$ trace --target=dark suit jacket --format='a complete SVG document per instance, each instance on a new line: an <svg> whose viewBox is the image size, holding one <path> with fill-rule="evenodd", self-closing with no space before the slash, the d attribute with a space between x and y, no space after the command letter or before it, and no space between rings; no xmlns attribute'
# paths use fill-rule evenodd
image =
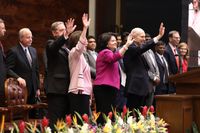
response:
<svg viewBox="0 0 200 133"><path fill-rule="evenodd" d="M4 92L5 94L4 87L4 82L6 78L6 72L5 57L3 52L0 48L0 105L4 106L3 105L4 103L2 102L6 100L4 100L4 94L5 96Z"/></svg>
<svg viewBox="0 0 200 133"><path fill-rule="evenodd" d="M96 62L93 56L91 55L90 51L86 50L88 51L84 52L84 56L90 67L91 78L94 80L96 77ZM96 54L97 56L97 53Z"/></svg>
<svg viewBox="0 0 200 133"><path fill-rule="evenodd" d="M164 55L166 59L168 64L170 76L172 74L173 75L178 73L178 67L177 66L175 57L173 52L169 44L166 46L166 49L164 53Z"/></svg>
<svg viewBox="0 0 200 133"><path fill-rule="evenodd" d="M52 39L47 41L46 49L47 59L47 75L46 84L48 84L44 86L46 86L47 95L48 93L59 94L67 94L70 81L70 77L68 61L68 52L70 52L66 50L64 46L65 46L68 44L64 37L62 36L56 40L52 40Z"/></svg>
<svg viewBox="0 0 200 133"><path fill-rule="evenodd" d="M29 94L30 94L32 90L32 92L36 92L37 89L39 89L39 68L37 54L36 49L30 46L31 47L28 47L32 60L32 66L30 66L28 60L22 47L19 43L18 45L17 45L9 50L7 55L6 62L8 69L8 76L16 78L20 77L24 79L25 79Z"/></svg>
<svg viewBox="0 0 200 133"><path fill-rule="evenodd" d="M167 86L163 83L164 78L163 80L164 76L165 70L164 66L162 62L157 54L155 54L155 56L159 70L160 76L160 83L157 87L156 85L156 92L160 92L160 90L168 91L166 90L168 90Z"/></svg>
<svg viewBox="0 0 200 133"><path fill-rule="evenodd" d="M155 44L153 40L151 40L147 42L140 47L139 47L134 44L130 45L124 56L124 63L127 76L125 88L126 93L130 93L142 96L146 96L149 91L149 77L147 71L148 71L148 67L146 62L142 54L153 47L154 47Z"/></svg>

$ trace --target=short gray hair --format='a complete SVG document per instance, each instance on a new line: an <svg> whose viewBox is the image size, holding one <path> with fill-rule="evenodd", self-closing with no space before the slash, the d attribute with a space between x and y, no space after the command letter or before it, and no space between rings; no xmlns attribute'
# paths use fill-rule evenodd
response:
<svg viewBox="0 0 200 133"><path fill-rule="evenodd" d="M134 38L142 33L145 33L144 30L138 27L137 27L133 29L132 28L131 34L133 37Z"/></svg>
<svg viewBox="0 0 200 133"><path fill-rule="evenodd" d="M63 24L65 23L61 21L57 21L53 23L52 22L51 29L53 31L57 30L58 25Z"/></svg>
<svg viewBox="0 0 200 133"><path fill-rule="evenodd" d="M23 37L24 33L28 32L27 31L31 32L32 31L28 28L23 28L19 30L19 38L21 39Z"/></svg>
<svg viewBox="0 0 200 133"><path fill-rule="evenodd" d="M173 30L169 32L168 35L169 39L171 36L172 38L174 34L178 33L179 35L179 32L175 30Z"/></svg>

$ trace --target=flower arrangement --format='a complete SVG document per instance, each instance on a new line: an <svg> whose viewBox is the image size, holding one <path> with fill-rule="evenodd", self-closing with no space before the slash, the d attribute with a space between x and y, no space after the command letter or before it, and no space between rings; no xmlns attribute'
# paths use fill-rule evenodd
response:
<svg viewBox="0 0 200 133"><path fill-rule="evenodd" d="M66 116L65 120L58 120L55 126L56 133L166 133L168 132L166 127L167 125L164 120L154 116L154 109L152 105L149 109L145 105L141 113L138 109L134 111L138 113L138 118L131 116L132 112L127 109L125 105L122 113L118 113L116 110L112 110L114 111L108 113L108 115L103 115L106 121L105 125L97 125L96 121L100 114L100 113L93 112L92 117L90 118L85 114L81 116L77 113L76 112L74 116L68 115ZM22 121L20 121L18 125L14 123L14 128L10 131L20 133L52 133L52 132L49 126L49 120L45 117L41 120L40 126L41 124L40 131L37 127L37 122L29 123ZM82 124L78 124L78 120L79 118ZM113 116L115 120L113 122L112 120Z"/></svg>

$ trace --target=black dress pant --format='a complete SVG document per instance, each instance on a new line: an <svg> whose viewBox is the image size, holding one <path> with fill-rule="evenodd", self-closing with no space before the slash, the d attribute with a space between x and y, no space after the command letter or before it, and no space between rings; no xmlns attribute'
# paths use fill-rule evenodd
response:
<svg viewBox="0 0 200 133"><path fill-rule="evenodd" d="M147 96L142 96L134 94L128 93L127 96L127 109L128 107L130 111L134 111L134 109L139 109L140 111L142 107L145 106L145 97Z"/></svg>
<svg viewBox="0 0 200 133"><path fill-rule="evenodd" d="M36 93L34 89L33 88L29 91L31 92L28 94L27 100L27 104L36 104ZM31 109L29 112L29 118L35 119L38 118L38 113L37 109L33 108L35 109Z"/></svg>
<svg viewBox="0 0 200 133"><path fill-rule="evenodd" d="M98 119L97 120L98 123L103 124L105 123L105 121L102 114L105 114L107 116L110 111L112 111L112 108L115 109L115 101L117 93L117 88L112 87L107 85L98 85L94 86L94 93L96 104L96 108L97 112L101 112L101 113Z"/></svg>
<svg viewBox="0 0 200 133"><path fill-rule="evenodd" d="M77 94L69 93L70 105L70 112L72 115L76 112L80 114L82 116L83 114L87 114L89 117L89 107L90 109L89 105L89 101L90 97L89 95L81 94Z"/></svg>
<svg viewBox="0 0 200 133"><path fill-rule="evenodd" d="M50 120L50 126L53 131L55 130L54 127L54 123L55 125L58 119L60 120L61 119L65 120L65 116L69 114L70 105L69 104L69 99L67 94L47 94L48 110L48 117Z"/></svg>

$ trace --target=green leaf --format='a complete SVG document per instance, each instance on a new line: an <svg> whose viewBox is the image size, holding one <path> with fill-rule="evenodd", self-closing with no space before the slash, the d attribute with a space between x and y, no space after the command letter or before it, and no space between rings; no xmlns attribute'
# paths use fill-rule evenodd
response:
<svg viewBox="0 0 200 133"><path fill-rule="evenodd" d="M81 116L78 112L75 112L75 113L81 121L82 123L83 125L84 123L84 122Z"/></svg>
<svg viewBox="0 0 200 133"><path fill-rule="evenodd" d="M198 128L195 122L192 122L192 127L193 133L199 133Z"/></svg>
<svg viewBox="0 0 200 133"><path fill-rule="evenodd" d="M15 130L16 130L17 133L19 133L19 129L16 123L14 122L12 122L13 125Z"/></svg>

